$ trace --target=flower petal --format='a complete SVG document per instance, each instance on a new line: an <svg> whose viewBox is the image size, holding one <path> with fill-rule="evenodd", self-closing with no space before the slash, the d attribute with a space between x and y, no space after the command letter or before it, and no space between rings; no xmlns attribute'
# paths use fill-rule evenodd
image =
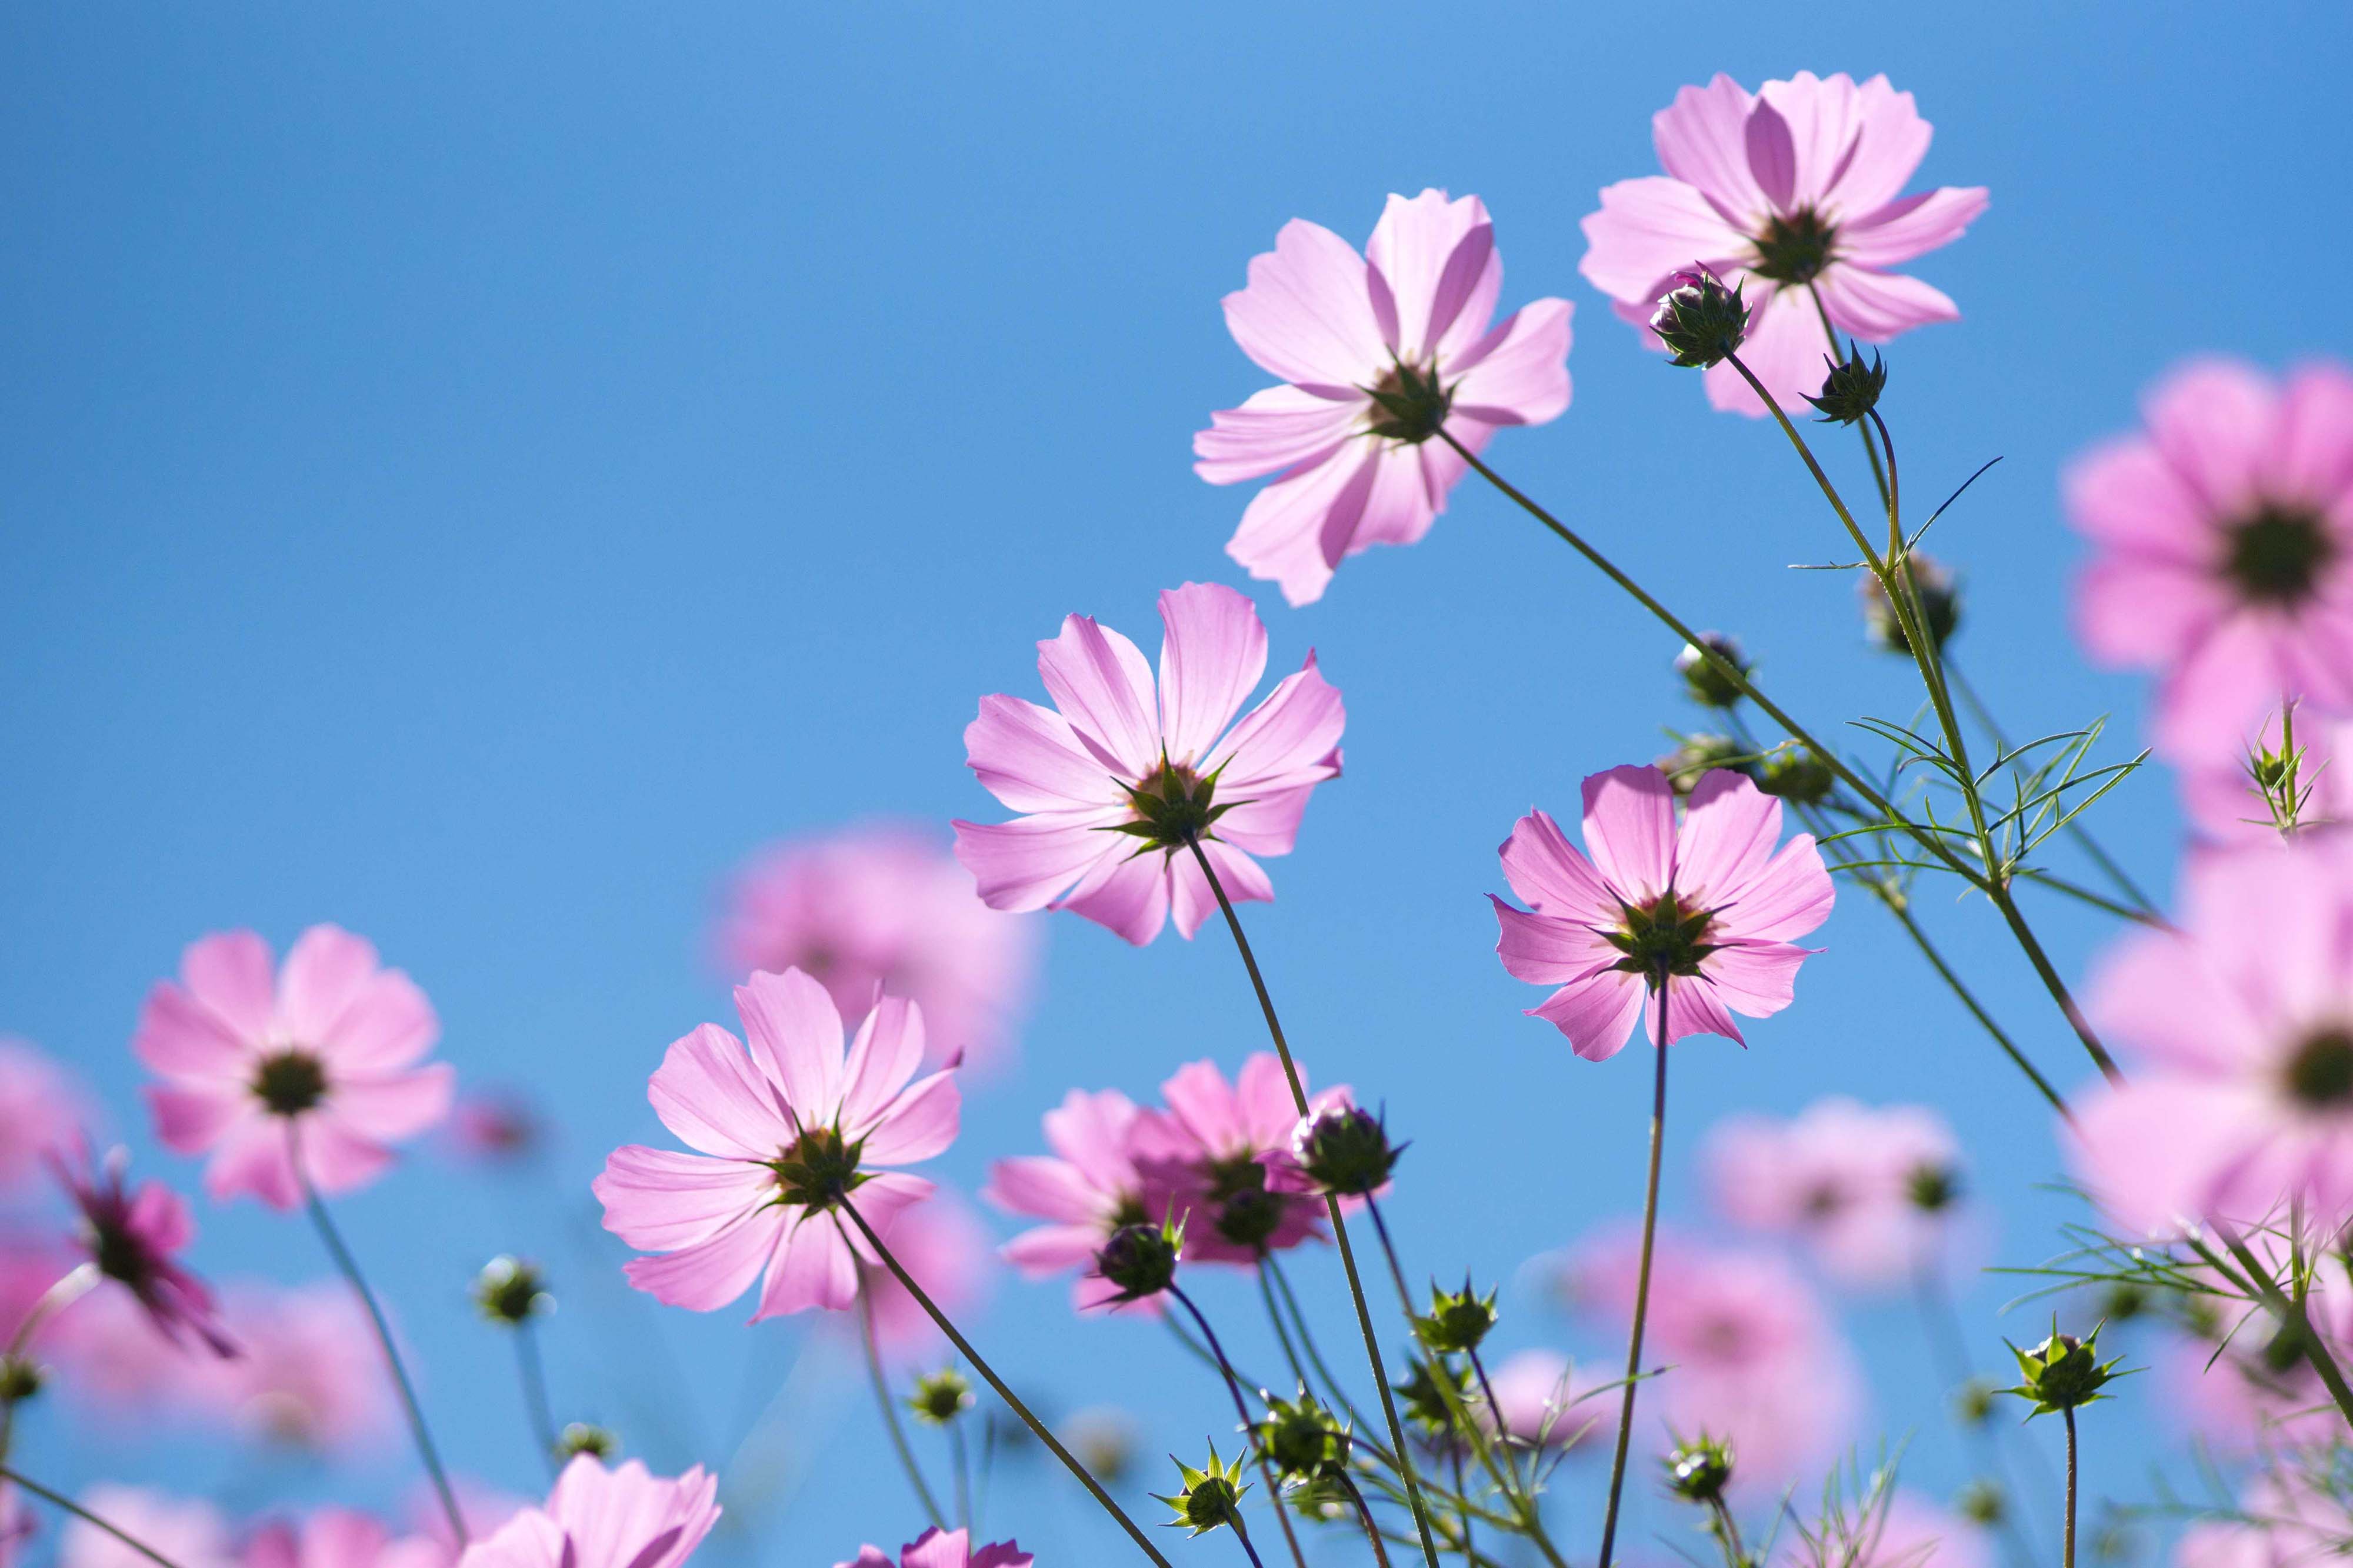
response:
<svg viewBox="0 0 2353 1568"><path fill-rule="evenodd" d="M1264 674L1268 636L1254 606L1246 596L1223 584L1189 583L1158 596L1165 634L1159 666L1159 732L1170 760L1189 766L1201 760Z"/></svg>
<svg viewBox="0 0 2353 1568"><path fill-rule="evenodd" d="M1213 412L1210 428L1195 433L1196 474L1208 482L1223 485L1325 459L1343 443L1362 431L1370 399L1359 394L1344 398L1315 395L1287 384L1261 390L1237 408Z"/></svg>
<svg viewBox="0 0 2353 1568"><path fill-rule="evenodd" d="M798 1131L776 1103L775 1087L764 1079L735 1038L717 1025L706 1024L671 1045L648 1083L648 1100L666 1127L687 1144L706 1153L751 1160L770 1159L793 1142Z"/></svg>
<svg viewBox="0 0 2353 1568"><path fill-rule="evenodd" d="M632 1247L649 1251L670 1251L708 1241L731 1224L762 1208L775 1193L776 1176L767 1167L749 1162L631 1145L615 1148L590 1188L605 1208L604 1227Z"/></svg>
<svg viewBox="0 0 2353 1568"><path fill-rule="evenodd" d="M1294 218L1279 232L1274 251L1255 257L1249 265L1247 287L1223 299L1226 320L1236 342L1253 361L1282 380L1304 385L1341 388L1368 385L1379 375L1387 358L1386 346L1370 304L1365 261L1345 239L1320 226Z"/></svg>
<svg viewBox="0 0 2353 1568"><path fill-rule="evenodd" d="M1840 226L1836 250L1841 259L1866 268L1887 269L1955 241L1988 206L1990 195L1985 187L1942 187L1893 201Z"/></svg>
<svg viewBox="0 0 2353 1568"><path fill-rule="evenodd" d="M1366 247L1366 258L1387 284L1395 311L1393 346L1400 359L1421 363L1441 345L1473 341L1485 331L1501 288L1501 263L1493 250L1492 224L1482 203L1474 195L1451 201L1442 190L1427 189L1412 199L1391 194Z"/></svg>
<svg viewBox="0 0 2353 1568"><path fill-rule="evenodd" d="M1129 781L1140 779L1158 764L1162 746L1151 668L1132 640L1084 616L1068 616L1058 637L1039 643L1039 669L1049 692L1082 742Z"/></svg>
<svg viewBox="0 0 2353 1568"><path fill-rule="evenodd" d="M1756 99L1728 76L1718 73L1705 88L1686 87L1679 90L1672 105L1652 116L1653 142L1662 167L1673 177L1692 186L1730 217L1763 219L1768 204L1751 169L1746 131Z"/></svg>
<svg viewBox="0 0 2353 1568"><path fill-rule="evenodd" d="M833 1123L842 1105L845 1064L841 1016L822 983L796 968L780 973L757 972L733 992L752 1056L781 1093L800 1127Z"/></svg>
<svg viewBox="0 0 2353 1568"><path fill-rule="evenodd" d="M1631 901L1652 900L1672 886L1677 832L1672 787L1665 775L1653 766L1628 764L1591 775L1582 781L1583 828L1587 855L1618 897Z"/></svg>
<svg viewBox="0 0 2353 1568"><path fill-rule="evenodd" d="M741 1298L780 1247L788 1221L805 1212L771 1207L752 1211L703 1241L668 1254L636 1258L625 1262L624 1272L631 1285L667 1304L701 1311L716 1310Z"/></svg>
<svg viewBox="0 0 2353 1568"><path fill-rule="evenodd" d="M1640 978L1623 971L1605 970L1580 981L1562 986L1530 1014L1550 1023L1569 1040L1573 1052L1581 1058L1596 1061L1609 1059L1624 1047L1630 1031L1644 1006L1645 986Z"/></svg>
<svg viewBox="0 0 2353 1568"><path fill-rule="evenodd" d="M1722 272L1734 258L1750 254L1752 244L1697 188L1681 179L1650 176L1616 182L1599 192L1600 208L1579 222L1588 245L1577 268L1596 288L1617 300L1640 305L1646 320L1673 272L1702 262Z"/></svg>

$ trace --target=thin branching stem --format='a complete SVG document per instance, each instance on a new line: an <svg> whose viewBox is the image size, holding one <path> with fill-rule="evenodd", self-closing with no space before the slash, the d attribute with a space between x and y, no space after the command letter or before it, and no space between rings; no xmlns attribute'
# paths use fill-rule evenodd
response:
<svg viewBox="0 0 2353 1568"><path fill-rule="evenodd" d="M1269 1503L1278 1521L1295 1564L1305 1568L1303 1556L1283 1502L1281 1483L1271 1457L1254 1437L1243 1383L1234 1370L1206 1315L1181 1288L1171 1283L1167 1291L1188 1313L1202 1332L1234 1402L1243 1442L1257 1451L1261 1475L1266 1484Z"/></svg>

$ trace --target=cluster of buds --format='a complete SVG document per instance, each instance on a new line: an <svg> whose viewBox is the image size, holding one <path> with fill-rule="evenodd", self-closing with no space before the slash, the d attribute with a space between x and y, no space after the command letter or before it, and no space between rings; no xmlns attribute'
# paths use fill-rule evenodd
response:
<svg viewBox="0 0 2353 1568"><path fill-rule="evenodd" d="M1319 1192L1337 1196L1365 1196L1379 1192L1388 1184L1395 1164L1407 1146L1389 1142L1384 1118L1344 1103L1303 1118L1293 1136L1293 1158L1299 1171Z"/></svg>
<svg viewBox="0 0 2353 1568"><path fill-rule="evenodd" d="M1688 697L1704 707L1728 710L1737 705L1744 696L1744 687L1727 675L1721 666L1728 665L1745 679L1754 668L1738 642L1725 633L1703 632L1695 644L1687 644L1674 660L1674 668L1683 679Z"/></svg>
<svg viewBox="0 0 2353 1568"><path fill-rule="evenodd" d="M1492 1290L1483 1298L1477 1296L1468 1277L1460 1292L1445 1292L1432 1286L1430 1312L1413 1318L1414 1326L1424 1345L1435 1354L1466 1353L1475 1351L1497 1321L1495 1291Z"/></svg>
<svg viewBox="0 0 2353 1568"><path fill-rule="evenodd" d="M1125 1225L1113 1233L1096 1255L1095 1273L1119 1289L1108 1304L1123 1304L1156 1296L1173 1286L1183 1242L1183 1221L1171 1217L1157 1224L1145 1223Z"/></svg>
<svg viewBox="0 0 2353 1568"><path fill-rule="evenodd" d="M952 1367L920 1376L907 1403L918 1419L929 1425L946 1426L976 1404L970 1381Z"/></svg>
<svg viewBox="0 0 2353 1568"><path fill-rule="evenodd" d="M1715 273L1701 263L1672 274L1650 321L1651 329L1669 353L1671 364L1696 368L1712 367L1733 355L1746 339L1751 311L1743 300L1741 286L1727 288Z"/></svg>
<svg viewBox="0 0 2353 1568"><path fill-rule="evenodd" d="M1915 552L1905 556L1920 616L1932 645L1940 651L1957 628L1962 606L1955 575L1936 559ZM1868 639L1884 652L1911 657L1911 644L1899 617L1877 578L1866 573L1860 580L1859 590Z"/></svg>
<svg viewBox="0 0 2353 1568"><path fill-rule="evenodd" d="M2102 1363L2096 1354L2097 1328L2083 1338L2058 1332L2054 1319L2052 1333L2032 1351L2010 1346L2020 1368L2021 1383L2002 1391L2031 1402L2029 1415L2067 1412L2108 1396L2099 1391L2115 1377L2119 1357Z"/></svg>
<svg viewBox="0 0 2353 1568"><path fill-rule="evenodd" d="M503 1254L491 1260L478 1274L472 1291L473 1301L488 1320L516 1328L554 1309L554 1300L544 1289L544 1277L534 1264Z"/></svg>
<svg viewBox="0 0 2353 1568"><path fill-rule="evenodd" d="M1240 1483L1244 1464L1240 1457L1230 1465L1222 1464L1212 1443L1206 1468L1198 1468L1176 1460L1183 1484L1177 1495L1151 1494L1174 1510L1176 1518L1167 1522L1173 1527L1185 1527L1196 1537L1229 1524L1240 1530L1239 1499L1250 1489Z"/></svg>

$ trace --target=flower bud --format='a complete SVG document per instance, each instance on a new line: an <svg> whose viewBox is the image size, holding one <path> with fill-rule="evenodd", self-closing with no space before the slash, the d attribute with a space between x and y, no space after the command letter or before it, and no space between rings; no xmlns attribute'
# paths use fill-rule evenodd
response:
<svg viewBox="0 0 2353 1568"><path fill-rule="evenodd" d="M1836 783L1836 776L1830 765L1810 749L1793 744L1770 752L1757 765L1757 785L1762 793L1800 805L1812 805L1827 797Z"/></svg>
<svg viewBox="0 0 2353 1568"><path fill-rule="evenodd" d="M1230 1466L1222 1465L1212 1444L1206 1469L1198 1469L1176 1460L1184 1484L1180 1492L1172 1496L1152 1494L1174 1510L1176 1517L1168 1523L1187 1528L1191 1535L1198 1536L1232 1522L1238 1516L1240 1497L1250 1489L1239 1483L1244 1468L1240 1458Z"/></svg>
<svg viewBox="0 0 2353 1568"><path fill-rule="evenodd" d="M565 1426L558 1437L557 1446L560 1457L567 1458L587 1453L600 1460L607 1460L619 1451L618 1438L610 1429L586 1423L575 1422Z"/></svg>
<svg viewBox="0 0 2353 1568"><path fill-rule="evenodd" d="M2003 1391L1988 1379L1975 1376L1962 1384L1953 1394L1954 1419L1963 1427L1976 1427L1990 1418L1995 1396Z"/></svg>
<svg viewBox="0 0 2353 1568"><path fill-rule="evenodd" d="M1704 707L1732 709L1741 700L1745 691L1704 655L1710 651L1746 676L1754 668L1745 658L1739 643L1728 635L1712 632L1701 634L1697 645L1686 645L1674 659L1674 666L1684 680L1689 697Z"/></svg>
<svg viewBox="0 0 2353 1568"><path fill-rule="evenodd" d="M1906 1198L1911 1206L1924 1213L1935 1214L1943 1212L1958 1201L1962 1189L1959 1173L1950 1165L1936 1163L1921 1163L1906 1175Z"/></svg>
<svg viewBox="0 0 2353 1568"><path fill-rule="evenodd" d="M2111 1283L2101 1298L2101 1318L2103 1321L2126 1321L2138 1317L2150 1308L2149 1293L2142 1287L2128 1281L2119 1280Z"/></svg>
<svg viewBox="0 0 2353 1568"><path fill-rule="evenodd" d="M1922 619L1934 646L1940 650L1957 628L1962 605L1954 574L1936 559L1915 552L1907 555ZM1908 657L1913 652L1903 626L1877 579L1866 572L1858 584L1868 639L1885 652Z"/></svg>
<svg viewBox="0 0 2353 1568"><path fill-rule="evenodd" d="M27 1356L13 1353L0 1353L0 1408L34 1397L42 1388L45 1379L41 1367Z"/></svg>
<svg viewBox="0 0 2353 1568"><path fill-rule="evenodd" d="M1349 1446L1345 1432L1331 1412L1303 1388L1296 1400L1267 1399L1267 1417L1252 1426L1251 1432L1259 1447L1284 1479L1310 1479L1337 1473L1345 1467Z"/></svg>
<svg viewBox="0 0 2353 1568"><path fill-rule="evenodd" d="M554 1298L543 1289L543 1277L534 1264L502 1255L491 1260L478 1275L472 1293L477 1307L491 1321L517 1327L554 1307Z"/></svg>
<svg viewBox="0 0 2353 1568"><path fill-rule="evenodd" d="M1955 1510L1964 1518L1983 1528L1992 1528L2001 1523L2007 1511L2006 1499L2001 1488L1995 1482L1984 1477L1969 1481L1955 1498Z"/></svg>
<svg viewBox="0 0 2353 1568"><path fill-rule="evenodd" d="M1728 769L1755 780L1758 772L1752 752L1730 737L1710 732L1676 734L1677 747L1656 762L1678 795L1688 795L1707 771L1716 768Z"/></svg>
<svg viewBox="0 0 2353 1568"><path fill-rule="evenodd" d="M1124 1479L1134 1462L1135 1430L1132 1419L1124 1412L1113 1406L1084 1409L1071 1416L1062 1436L1068 1447L1090 1472L1107 1484ZM1012 1424L1027 1435L1028 1428L1017 1422Z"/></svg>
<svg viewBox="0 0 2353 1568"><path fill-rule="evenodd" d="M2098 1392L2114 1378L2118 1357L2102 1364L2096 1355L2097 1328L2085 1339L2057 1332L2054 1321L2052 1333L2031 1352L2010 1346L2021 1371L2021 1384L2003 1391L2032 1402L2031 1415L2072 1410L2107 1396Z"/></svg>
<svg viewBox="0 0 2353 1568"><path fill-rule="evenodd" d="M1182 1223L1166 1222L1159 1224L1131 1224L1115 1231L1096 1256L1096 1273L1120 1289L1114 1303L1143 1300L1168 1289L1174 1281L1182 1241Z"/></svg>
<svg viewBox="0 0 2353 1568"><path fill-rule="evenodd" d="M1704 1435L1670 1451L1664 1458L1669 1489L1676 1496L1694 1502L1711 1504L1720 1501L1733 1474L1734 1453L1727 1443Z"/></svg>
<svg viewBox="0 0 2353 1568"><path fill-rule="evenodd" d="M973 1405L976 1400L970 1382L953 1367L920 1376L907 1403L918 1419L931 1425L946 1426Z"/></svg>
<svg viewBox="0 0 2353 1568"><path fill-rule="evenodd" d="M1806 400L1820 411L1822 421L1851 425L1872 412L1885 384L1886 374L1881 356L1876 353L1868 366L1861 360L1859 344L1851 339L1846 358L1833 364L1825 354L1825 363L1831 366L1820 395Z"/></svg>
<svg viewBox="0 0 2353 1568"><path fill-rule="evenodd" d="M1468 1404L1470 1369L1441 1361L1415 1357L1406 1380L1393 1385L1393 1390L1403 1402L1403 1415L1428 1437L1440 1438L1455 1430L1454 1408Z"/></svg>
<svg viewBox="0 0 2353 1568"><path fill-rule="evenodd" d="M1404 1146L1389 1143L1382 1119L1356 1107L1342 1104L1303 1121L1293 1137L1293 1157L1302 1173L1322 1192L1345 1196L1370 1194L1386 1186Z"/></svg>
<svg viewBox="0 0 2353 1568"><path fill-rule="evenodd" d="M1727 289L1710 269L1697 264L1672 274L1649 325L1669 353L1671 364L1683 367L1715 366L1737 351L1746 337L1750 315L1738 287Z"/></svg>
<svg viewBox="0 0 2353 1568"><path fill-rule="evenodd" d="M1461 1292L1448 1293L1432 1287L1430 1313L1416 1317L1413 1322L1424 1344L1436 1354L1474 1352L1498 1319L1494 1307L1496 1293L1491 1290L1483 1300L1475 1295L1468 1277Z"/></svg>

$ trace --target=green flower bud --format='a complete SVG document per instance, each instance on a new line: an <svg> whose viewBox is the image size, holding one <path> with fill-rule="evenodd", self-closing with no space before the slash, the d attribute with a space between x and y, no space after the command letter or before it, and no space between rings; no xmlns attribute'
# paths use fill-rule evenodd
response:
<svg viewBox="0 0 2353 1568"><path fill-rule="evenodd" d="M1973 1427L1983 1424L1990 1418L1996 1395L2005 1391L1986 1378L1973 1378L1962 1384L1953 1395L1954 1419L1965 1427Z"/></svg>
<svg viewBox="0 0 2353 1568"><path fill-rule="evenodd" d="M1831 366L1820 395L1806 400L1818 409L1823 421L1852 425L1872 412L1885 384L1886 374L1881 356L1876 353L1868 366L1861 360L1859 344L1851 339L1846 358L1833 364L1825 354L1825 363Z"/></svg>
<svg viewBox="0 0 2353 1568"><path fill-rule="evenodd" d="M544 1278L535 1265L503 1254L491 1260L479 1273L472 1292L473 1300L485 1317L493 1321L517 1327L554 1308L554 1298L544 1290Z"/></svg>
<svg viewBox="0 0 2353 1568"><path fill-rule="evenodd" d="M559 1436L557 1445L559 1455L567 1459L581 1454L591 1455L601 1460L608 1460L619 1451L618 1438L610 1429L586 1423L575 1422L565 1426Z"/></svg>
<svg viewBox="0 0 2353 1568"><path fill-rule="evenodd" d="M1257 1445L1284 1479L1303 1480L1336 1474L1345 1467L1350 1444L1345 1430L1331 1412L1303 1388L1295 1400L1267 1399L1267 1416L1250 1428Z"/></svg>
<svg viewBox="0 0 2353 1568"><path fill-rule="evenodd" d="M46 1376L41 1367L28 1357L17 1354L0 1354L0 1406L11 1405L38 1394L43 1385Z"/></svg>
<svg viewBox="0 0 2353 1568"><path fill-rule="evenodd" d="M1293 1155L1302 1172L1324 1192L1344 1196L1369 1194L1386 1185L1405 1145L1391 1145L1382 1119L1353 1106L1339 1106L1326 1110L1303 1125L1294 1137Z"/></svg>
<svg viewBox="0 0 2353 1568"><path fill-rule="evenodd" d="M1124 1226L1113 1233L1096 1257L1096 1273L1119 1289L1113 1302L1134 1301L1159 1294L1173 1285L1182 1242L1182 1223L1172 1220L1158 1225L1138 1224Z"/></svg>
<svg viewBox="0 0 2353 1568"><path fill-rule="evenodd" d="M1132 1420L1121 1410L1107 1406L1085 1409L1071 1416L1062 1436L1068 1447L1090 1472L1108 1485L1125 1477L1134 1463L1135 1433ZM1017 1422L1010 1424L1027 1435L1028 1428Z"/></svg>
<svg viewBox="0 0 2353 1568"><path fill-rule="evenodd" d="M1921 1164L1909 1173L1906 1178L1906 1196L1912 1206L1925 1213L1941 1213L1958 1201L1963 1189L1958 1171L1945 1165Z"/></svg>
<svg viewBox="0 0 2353 1568"><path fill-rule="evenodd" d="M1992 1528L2001 1523L2007 1511L2007 1499L2000 1486L1989 1479L1978 1478L1968 1482L1955 1498L1954 1508L1963 1517L1982 1527Z"/></svg>
<svg viewBox="0 0 2353 1568"><path fill-rule="evenodd" d="M1908 558L1921 614L1932 643L1940 650L1957 630L1962 607L1956 580L1950 570L1926 554L1915 552ZM1876 577L1865 573L1860 580L1859 588L1868 638L1883 651L1909 658L1912 652L1908 637Z"/></svg>
<svg viewBox="0 0 2353 1568"><path fill-rule="evenodd" d="M1409 1377L1392 1387L1404 1403L1403 1415L1422 1433L1435 1439L1451 1433L1455 1426L1453 1412L1456 1405L1467 1405L1471 1373L1467 1366L1458 1370L1453 1364L1417 1356L1411 1359Z"/></svg>
<svg viewBox="0 0 2353 1568"><path fill-rule="evenodd" d="M1793 745L1775 750L1761 760L1757 770L1757 784L1761 792L1801 805L1812 805L1825 798L1835 785L1836 776L1831 766L1808 748Z"/></svg>
<svg viewBox="0 0 2353 1568"><path fill-rule="evenodd" d="M1688 695L1696 702L1709 708L1731 709L1743 699L1743 688L1725 674L1705 655L1712 652L1745 676L1753 669L1736 640L1723 633L1702 633L1696 645L1687 644L1674 660L1674 667L1683 679Z"/></svg>
<svg viewBox="0 0 2353 1568"><path fill-rule="evenodd" d="M1666 773L1674 791L1681 795L1688 795L1706 772L1715 768L1725 768L1755 779L1758 771L1750 751L1730 737L1708 732L1676 735L1676 749L1658 760L1657 765Z"/></svg>
<svg viewBox="0 0 2353 1568"><path fill-rule="evenodd" d="M1663 1458L1669 1489L1677 1497L1698 1503L1712 1504L1720 1501L1733 1474L1734 1456L1728 1443L1703 1435L1694 1440L1676 1447Z"/></svg>
<svg viewBox="0 0 2353 1568"><path fill-rule="evenodd" d="M2052 1334L2031 1352L2010 1346L2020 1367L2021 1384L2002 1391L2028 1400L2033 1405L2029 1415L2070 1411L2105 1397L2098 1391L2113 1379L2119 1357L2102 1364L2096 1355L2097 1328L2084 1340L2057 1331L2054 1319Z"/></svg>
<svg viewBox="0 0 2353 1568"><path fill-rule="evenodd" d="M920 1377L907 1403L919 1420L936 1426L948 1425L976 1403L971 1383L955 1368L946 1368Z"/></svg>
<svg viewBox="0 0 2353 1568"><path fill-rule="evenodd" d="M1424 1344L1433 1352L1442 1354L1473 1352L1498 1321L1494 1306L1496 1292L1492 1290L1482 1299L1474 1294L1469 1277L1461 1291L1448 1294L1432 1287L1430 1313L1412 1320Z"/></svg>
<svg viewBox="0 0 2353 1568"><path fill-rule="evenodd" d="M1175 1510L1176 1518L1168 1522L1172 1527L1185 1527L1195 1537L1231 1523L1239 1518L1239 1500L1250 1488L1240 1483L1244 1465L1240 1458L1229 1466L1223 1465L1211 1444L1207 1468L1200 1470L1176 1460L1184 1484L1178 1494L1151 1494Z"/></svg>
<svg viewBox="0 0 2353 1568"><path fill-rule="evenodd" d="M1672 365L1694 368L1714 366L1736 352L1746 337L1751 311L1743 300L1740 287L1727 289L1711 270L1697 265L1673 273L1649 324L1669 353Z"/></svg>

